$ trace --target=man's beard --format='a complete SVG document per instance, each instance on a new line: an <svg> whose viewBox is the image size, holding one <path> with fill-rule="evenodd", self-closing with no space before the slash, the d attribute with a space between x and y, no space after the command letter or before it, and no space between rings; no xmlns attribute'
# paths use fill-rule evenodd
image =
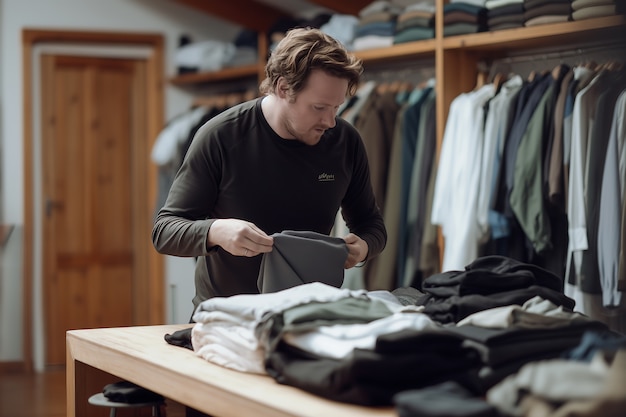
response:
<svg viewBox="0 0 626 417"><path fill-rule="evenodd" d="M290 123L289 122L286 126L286 128L287 132L296 140L307 145L311 146L316 145L320 141L322 136L325 131L323 131L316 136L316 139L314 143L310 143L314 141L310 140L307 140L307 138L300 134L296 132L295 131ZM312 135L308 138L313 138L312 134L313 132L317 133L317 131L315 130L311 130L306 133L308 133Z"/></svg>

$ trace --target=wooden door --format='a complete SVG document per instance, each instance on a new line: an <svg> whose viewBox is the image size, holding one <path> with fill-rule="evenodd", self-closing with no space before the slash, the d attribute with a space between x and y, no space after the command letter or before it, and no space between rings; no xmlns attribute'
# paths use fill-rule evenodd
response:
<svg viewBox="0 0 626 417"><path fill-rule="evenodd" d="M43 55L42 60L42 88L43 234L43 286L46 365L65 364L65 331L71 329L133 325L133 282L135 261L133 227L133 168L131 163L134 123L140 123L141 111L135 104L142 65L139 60Z"/></svg>

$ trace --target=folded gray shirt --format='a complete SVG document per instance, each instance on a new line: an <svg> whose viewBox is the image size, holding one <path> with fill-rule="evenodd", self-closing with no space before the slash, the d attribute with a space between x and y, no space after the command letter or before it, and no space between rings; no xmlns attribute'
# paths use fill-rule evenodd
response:
<svg viewBox="0 0 626 417"><path fill-rule="evenodd" d="M299 285L312 282L320 282L340 288L344 279L344 265L348 255L348 247L343 239L309 231L293 231L287 230L282 232L273 234L274 244L272 252L263 254L257 284L258 289L262 293L276 292Z"/></svg>

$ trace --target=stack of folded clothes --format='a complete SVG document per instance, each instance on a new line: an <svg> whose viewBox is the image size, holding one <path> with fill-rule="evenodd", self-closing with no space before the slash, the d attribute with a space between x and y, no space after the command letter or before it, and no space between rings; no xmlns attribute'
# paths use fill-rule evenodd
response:
<svg viewBox="0 0 626 417"><path fill-rule="evenodd" d="M573 20L581 20L599 17L613 16L625 11L626 7L623 1L611 0L574 0L572 3L572 10L573 8L572 16Z"/></svg>
<svg viewBox="0 0 626 417"><path fill-rule="evenodd" d="M525 26L535 26L545 24L564 22L571 20L571 0L524 0L524 4L525 12L524 11Z"/></svg>
<svg viewBox="0 0 626 417"><path fill-rule="evenodd" d="M452 2L444 5L444 36L450 36L482 32L487 31L487 10L485 7L485 0L453 0Z"/></svg>
<svg viewBox="0 0 626 417"><path fill-rule="evenodd" d="M403 8L387 0L376 0L361 10L358 16L359 22L355 30L355 37L353 43L354 50L360 50L392 46L394 42L394 38L396 30L396 18Z"/></svg>
<svg viewBox="0 0 626 417"><path fill-rule="evenodd" d="M409 5L398 15L396 25L396 31L394 41L397 44L407 42L434 38L435 34L434 24L435 16L435 4L434 0L421 0Z"/></svg>
<svg viewBox="0 0 626 417"><path fill-rule="evenodd" d="M487 12L487 26L490 31L501 30L505 29L523 27L524 25L524 0L486 0L485 5Z"/></svg>
<svg viewBox="0 0 626 417"><path fill-rule="evenodd" d="M355 36L355 30L360 20L355 16L346 14L334 13L327 22L320 27L321 31L331 36L343 44L348 50L352 50L353 48L352 44Z"/></svg>

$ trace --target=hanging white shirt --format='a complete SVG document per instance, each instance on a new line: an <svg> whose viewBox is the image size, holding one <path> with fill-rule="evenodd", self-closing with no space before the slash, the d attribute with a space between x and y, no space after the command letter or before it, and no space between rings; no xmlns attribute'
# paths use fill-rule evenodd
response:
<svg viewBox="0 0 626 417"><path fill-rule="evenodd" d="M484 105L495 93L494 84L486 84L477 90L459 95L451 104L445 130L435 184L431 220L433 224L440 225L445 239L442 267L442 271L461 270L468 264L477 258L480 235L477 217L477 205L484 132Z"/></svg>

